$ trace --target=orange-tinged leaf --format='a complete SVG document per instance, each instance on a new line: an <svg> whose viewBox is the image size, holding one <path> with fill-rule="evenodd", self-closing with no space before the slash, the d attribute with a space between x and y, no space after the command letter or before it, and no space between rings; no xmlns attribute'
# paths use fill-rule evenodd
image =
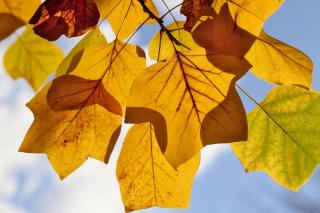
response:
<svg viewBox="0 0 320 213"><path fill-rule="evenodd" d="M193 181L200 162L200 154L198 154L186 163L180 166L177 170L172 167L161 151L158 144L154 129L149 123L135 125L130 129L125 139L117 164L117 176L120 186L123 201L127 211L137 210L156 206L166 208L188 208L192 190Z"/></svg>
<svg viewBox="0 0 320 213"><path fill-rule="evenodd" d="M35 120L24 139L19 151L31 153L46 153L52 166L62 179L66 177L72 172L82 165L86 161L88 156L107 163L112 150L119 133L122 120L121 116L111 113L99 105L93 105L76 110L54 111L50 108L47 102L47 92L50 86L50 83L36 95L27 106L34 112Z"/></svg>
<svg viewBox="0 0 320 213"><path fill-rule="evenodd" d="M30 24L34 24L34 30L36 34L51 41L57 40L60 36L64 34L68 37L72 37L81 35L88 31L96 26L99 20L100 15L96 3L92 0L47 0L43 3L42 3L29 22Z"/></svg>
<svg viewBox="0 0 320 213"><path fill-rule="evenodd" d="M172 165L176 167L192 158L203 146L200 135L200 130L201 124L206 114L221 103L225 98L227 94L234 75L222 71L212 65L206 58L206 53L204 49L200 48L194 50L182 53L178 52L166 61L158 63L148 68L140 75L136 79L131 89L128 101L128 109L126 115L126 122L137 123L140 119L136 113L131 113L130 107L143 110L146 108L160 113L165 119L168 138L165 144L160 144L160 146L165 148L165 156ZM146 113L141 116L147 117Z"/></svg>
<svg viewBox="0 0 320 213"><path fill-rule="evenodd" d="M259 37L255 42L253 46L250 50L245 57L253 66L251 70L255 75L271 83L282 85L294 84L303 86L310 89L312 82L312 78L313 64L310 58L303 53L299 50L271 37L263 31L262 31Z"/></svg>
<svg viewBox="0 0 320 213"><path fill-rule="evenodd" d="M107 162L109 158L119 134L120 127L122 123L122 119L121 115L125 108L126 102L130 87L137 74L143 70L145 66L145 58L138 55L137 50L138 47L134 45L124 44L116 40L113 43L96 45L84 49L82 58L74 70L67 75L61 76L54 80L48 93L48 86L35 97L29 105L35 115L35 120L26 137L21 147L20 151L36 153L47 153L49 160L61 178L66 177L85 162L89 156L101 161Z"/></svg>
<svg viewBox="0 0 320 213"><path fill-rule="evenodd" d="M63 52L53 43L51 43L44 39L34 34L31 28L27 27L24 33L21 34L17 39L6 51L4 58L4 65L9 75L16 79L22 77L27 80L34 90L36 90L46 81L50 74L56 70L63 58Z"/></svg>
<svg viewBox="0 0 320 213"><path fill-rule="evenodd" d="M157 22L151 19L147 20L149 16L148 14L144 12L142 7L138 0L96 0L99 9L101 14L101 18L107 18L111 25L118 39L123 40L127 38L134 33L134 32L140 25L146 21L147 24L154 24ZM157 9L152 0L145 0L145 4L155 15L159 15Z"/></svg>

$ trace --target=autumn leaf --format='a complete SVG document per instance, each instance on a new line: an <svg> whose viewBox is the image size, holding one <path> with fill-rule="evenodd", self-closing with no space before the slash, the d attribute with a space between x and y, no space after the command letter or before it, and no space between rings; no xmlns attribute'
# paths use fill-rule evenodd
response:
<svg viewBox="0 0 320 213"><path fill-rule="evenodd" d="M37 7L40 3L40 0L31 0L27 1L19 0L11 1L5 0L1 0L0 3L0 41L2 40L13 33L16 29L26 24L30 18L33 14Z"/></svg>
<svg viewBox="0 0 320 213"><path fill-rule="evenodd" d="M52 165L61 178L65 178L85 162L88 156L107 163L119 134L122 121L121 115L125 109L126 102L130 87L137 74L143 70L145 66L145 58L137 54L137 46L122 43L116 40L113 43L96 45L84 49L83 55L79 63L74 70L67 75L61 76L54 80L48 93L49 85L44 89L28 104L35 116L35 120L32 126L28 132L20 150L24 152L39 153L46 153Z"/></svg>
<svg viewBox="0 0 320 213"><path fill-rule="evenodd" d="M312 83L312 78L313 64L311 60L303 53L297 49L286 44L278 40L273 38L267 34L263 30L255 42L253 46L250 50L245 57L253 66L251 70L254 74L266 81L277 84L282 85L294 84L303 86L309 89Z"/></svg>
<svg viewBox="0 0 320 213"><path fill-rule="evenodd" d="M134 125L128 132L121 150L117 165L117 176L120 186L123 201L127 211L132 211L156 206L164 208L188 208L192 190L193 180L200 162L200 154L198 154L186 163L181 165L177 170L173 168L162 153L157 142L157 138L153 126L148 123Z"/></svg>
<svg viewBox="0 0 320 213"><path fill-rule="evenodd" d="M100 44L105 44L107 43L106 39L99 29L95 29L90 32L79 42L77 44L64 59L59 66L56 72L56 76L59 76L70 73L77 66L81 59L83 54L84 49L88 47Z"/></svg>
<svg viewBox="0 0 320 213"><path fill-rule="evenodd" d="M282 86L272 90L262 103L248 115L249 129L248 142L234 143L232 147L235 153L240 160L247 171L257 171L261 170L269 174L273 179L286 188L296 191L304 184L311 175L320 161L320 144L319 146L320 121L316 115L320 115L320 106L319 108L320 94L312 90L308 90L295 86Z"/></svg>
<svg viewBox="0 0 320 213"><path fill-rule="evenodd" d="M200 136L200 126L206 114L222 102L227 94L234 75L222 71L213 66L206 58L206 53L204 49L200 48L186 52L178 52L166 61L158 63L148 68L135 80L130 92L127 106L126 121L132 123L136 123L139 117L133 108L140 108L143 112L144 108L153 110L161 114L165 118L168 137L167 144L160 144L160 147L166 147L165 155L169 162L175 167L187 161L197 153L203 146ZM147 114L141 114L146 118Z"/></svg>
<svg viewBox="0 0 320 213"><path fill-rule="evenodd" d="M47 0L43 3L42 3L29 22L29 23L34 25L34 29L35 33L44 38L50 41L57 40L60 36L64 34L68 37L72 37L81 35L88 31L96 26L99 20L100 15L96 3L92 0Z"/></svg>
<svg viewBox="0 0 320 213"><path fill-rule="evenodd" d="M262 29L265 21L283 4L284 0L266 0L268 1L262 0L215 0L212 5L215 11L219 13L224 4L227 3L232 17L235 22L236 22L237 26L247 31L251 34L258 37Z"/></svg>
<svg viewBox="0 0 320 213"><path fill-rule="evenodd" d="M96 81L96 86L102 84L106 91L112 95L121 105L123 114L125 110L128 93L132 83L135 78L145 67L145 57L144 52L140 47L129 44L125 44L118 40L116 40L111 43L92 46L85 49L79 63L73 71L68 74L88 80ZM64 93L69 91L63 91L65 86L61 85L57 85L57 89L61 86L60 91ZM76 92L74 96L68 95L67 98L73 99L77 94ZM59 79L68 78L66 74ZM64 98L63 93L60 98ZM75 88L77 91L79 88ZM77 87L76 83L74 86Z"/></svg>
<svg viewBox="0 0 320 213"><path fill-rule="evenodd" d="M144 12L142 7L138 0L96 0L99 9L101 14L101 18L107 18L111 25L113 30L116 35L118 39L123 40L127 38L134 33L134 32L142 23L149 24L154 24L157 22L151 19L147 20L149 16L148 14ZM144 0L146 6L156 15L158 15L157 9L152 0Z"/></svg>
<svg viewBox="0 0 320 213"><path fill-rule="evenodd" d="M112 150L120 132L121 122L121 116L112 113L108 111L100 105L93 105L81 108L81 110L69 110L56 112L51 109L47 102L47 94L50 84L49 84L38 93L27 106L31 109L35 116L35 120L28 132L19 150L20 152L35 153L46 153L50 162L54 169L59 175L61 179L66 177L80 166L90 157L107 163Z"/></svg>
<svg viewBox="0 0 320 213"><path fill-rule="evenodd" d="M31 28L27 27L24 33L21 34L17 39L7 50L4 56L4 65L6 70L11 77L15 79L22 77L22 78L26 79L33 89L37 90L47 79L50 73L56 70L56 69L63 58L63 53L56 45L45 40L39 37L34 34Z"/></svg>

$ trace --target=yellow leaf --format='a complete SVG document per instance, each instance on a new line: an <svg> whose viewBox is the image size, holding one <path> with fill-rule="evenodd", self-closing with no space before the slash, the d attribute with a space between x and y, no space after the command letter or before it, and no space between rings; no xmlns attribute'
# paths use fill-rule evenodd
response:
<svg viewBox="0 0 320 213"><path fill-rule="evenodd" d="M47 87L33 99L29 105L35 115L35 120L26 137L21 147L20 151L36 153L42 152L47 153L50 161L54 168L61 178L64 178L84 163L89 156L101 161L107 162L118 137L122 120L121 114L123 113L130 87L137 74L145 68L145 58L138 55L137 52L141 53L137 46L127 44L125 45L116 40L112 43L92 46L84 49L83 55L77 67L68 75L61 76L54 80L49 92Z"/></svg>
<svg viewBox="0 0 320 213"><path fill-rule="evenodd" d="M149 44L149 48L148 50L150 58L154 60L161 61L172 56L174 54L174 50L181 51L187 51L188 49L192 49L198 46L194 41L191 34L187 31L183 29L184 23L186 22L182 21L177 21L165 27L172 32L170 33L183 45L178 45L173 42L168 36L167 34L162 31L160 31L154 35L154 36Z"/></svg>
<svg viewBox="0 0 320 213"><path fill-rule="evenodd" d="M19 151L30 153L46 153L51 164L62 180L66 177L80 166L90 157L107 163L114 145L119 134L122 120L121 116L111 113L99 105L91 105L80 109L55 112L49 106L47 102L47 94L50 84L49 84L36 95L28 105L34 114L35 120L24 139Z"/></svg>
<svg viewBox="0 0 320 213"><path fill-rule="evenodd" d="M141 24L145 22L149 16L148 14L144 12L142 7L138 0L96 0L97 5L100 11L101 18L107 18L111 25L118 39L123 40L127 38L134 33L134 32L139 26ZM159 15L157 9L152 0L145 0L146 5L155 15ZM146 23L149 24L155 24L156 22L150 18Z"/></svg>
<svg viewBox="0 0 320 213"><path fill-rule="evenodd" d="M259 36L265 21L283 4L284 0L227 0L218 0L213 2L213 7L218 14L222 6L226 3L228 4L232 17L238 26L252 34L252 35Z"/></svg>
<svg viewBox="0 0 320 213"><path fill-rule="evenodd" d="M107 42L104 36L100 31L99 28L98 28L91 31L76 45L64 59L59 66L56 72L56 76L60 76L66 74L70 72L77 66L81 59L84 49L88 47L100 44L106 44Z"/></svg>
<svg viewBox="0 0 320 213"><path fill-rule="evenodd" d="M276 182L289 189L296 191L304 184L311 175L320 161L320 145L319 141L320 133L320 119L319 121L320 108L319 104L320 100L320 96L319 92L304 89L297 86L282 86L272 90L267 97L261 104L262 105L248 114L249 132L248 142L233 143L232 147L235 153L240 160L247 171L257 171L261 170L269 174Z"/></svg>
<svg viewBox="0 0 320 213"><path fill-rule="evenodd" d="M182 165L176 170L170 165L160 150L154 130L151 124L145 123L132 126L125 139L117 164L117 177L120 184L122 197L127 211L137 210L156 206L164 208L188 208L192 190L193 181L200 162L200 154L198 154L189 161Z"/></svg>
<svg viewBox="0 0 320 213"><path fill-rule="evenodd" d="M157 120L161 120L161 116L165 121L164 129L161 129L162 134L168 134L167 139L159 141L160 146L166 157L171 164L176 167L192 158L203 146L200 135L200 130L201 124L206 114L221 103L225 98L227 94L234 75L222 71L213 66L206 58L207 55L204 49L199 48L186 52L178 52L166 61L158 63L148 68L135 80L130 92L127 108L126 117L126 122L136 123L145 120L149 121L155 119L154 116L158 116ZM157 112L147 116L148 110L144 110L147 109ZM153 122L156 129L160 122ZM138 114L139 110L146 113ZM161 113L160 117L157 113Z"/></svg>
<svg viewBox="0 0 320 213"><path fill-rule="evenodd" d="M25 78L32 87L36 90L46 81L50 73L56 70L63 58L63 52L53 43L48 42L48 41L37 36L33 33L32 29L28 27L23 34L18 37L15 43L10 46L7 50L4 56L4 65L9 75L16 79L21 77Z"/></svg>
<svg viewBox="0 0 320 213"><path fill-rule="evenodd" d="M313 64L311 60L303 53L297 49L271 37L263 31L262 31L259 37L255 42L253 46L247 54L246 57L247 59L253 66L251 70L254 74L263 79L269 82L282 85L293 84L300 85L305 87L309 89L312 83L312 78Z"/></svg>

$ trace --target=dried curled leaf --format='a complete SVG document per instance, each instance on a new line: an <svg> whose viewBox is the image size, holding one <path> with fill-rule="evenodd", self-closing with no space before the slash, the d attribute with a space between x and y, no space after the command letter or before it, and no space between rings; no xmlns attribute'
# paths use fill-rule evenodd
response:
<svg viewBox="0 0 320 213"><path fill-rule="evenodd" d="M15 43L10 46L7 50L4 57L4 65L9 75L16 79L22 77L27 80L30 85L36 90L46 81L50 74L56 70L63 58L64 54L55 44L51 43L46 40L39 37L34 34L31 28L27 27L24 33L19 36Z"/></svg>
<svg viewBox="0 0 320 213"><path fill-rule="evenodd" d="M253 66L251 70L254 74L266 81L277 84L282 85L294 84L303 86L309 89L312 83L312 78L313 64L310 58L300 51L299 50L271 37L263 31L262 31L259 37L255 42L253 46L250 50L245 57Z"/></svg>
<svg viewBox="0 0 320 213"><path fill-rule="evenodd" d="M161 151L158 144L154 129L150 123L134 125L127 134L117 164L117 176L120 186L123 201L127 211L132 211L156 206L166 208L188 208L192 190L193 180L200 162L200 154L198 154L189 161L182 165L176 170L169 163Z"/></svg>
<svg viewBox="0 0 320 213"><path fill-rule="evenodd" d="M20 150L24 152L41 153L47 153L49 159L52 165L61 178L65 178L85 162L88 156L107 163L119 134L122 121L122 114L125 108L126 102L130 87L137 74L143 70L145 66L145 58L141 57L137 54L137 46L127 44L125 45L116 40L112 43L92 46L84 49L83 55L79 63L74 70L67 75L61 76L54 80L49 92L47 87L36 96L28 105L35 114L35 120L32 126L28 132Z"/></svg>
<svg viewBox="0 0 320 213"><path fill-rule="evenodd" d="M50 41L57 40L60 36L64 34L68 37L72 37L81 35L88 31L96 26L99 20L100 15L96 3L92 0L47 0L43 3L42 3L29 22L31 24L35 24L34 29L35 33L44 38Z"/></svg>
<svg viewBox="0 0 320 213"><path fill-rule="evenodd" d="M180 11L183 14L187 17L187 20L184 26L184 27L187 31L191 31L194 26L197 22L201 16L206 15L211 9L212 11L211 5L214 0L184 0Z"/></svg>
<svg viewBox="0 0 320 213"><path fill-rule="evenodd" d="M319 141L320 133L320 121L316 115L320 115L320 95L317 91L308 90L295 86L284 86L273 89L259 107L249 113L248 117L249 127L249 134L248 141L231 145L235 153L240 160L247 171L257 171L261 170L269 174L273 179L286 188L296 191L304 184L311 175L320 161L320 145Z"/></svg>

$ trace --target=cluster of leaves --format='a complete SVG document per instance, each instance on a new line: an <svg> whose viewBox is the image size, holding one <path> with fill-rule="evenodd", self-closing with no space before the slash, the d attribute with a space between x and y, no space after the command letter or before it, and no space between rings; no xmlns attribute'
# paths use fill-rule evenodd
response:
<svg viewBox="0 0 320 213"><path fill-rule="evenodd" d="M263 170L282 186L297 191L311 175L320 160L320 120L315 117L320 114L320 94L311 89L313 64L307 56L298 50L268 35L263 29L264 22L280 7L284 0L185 0L160 16L153 0L46 0L41 5L39 0L21 1L0 0L0 39L3 39L28 22L33 25L33 30L27 25L25 32L18 36L16 41L6 52L4 59L5 68L13 78L24 77L36 91L54 70L56 75L55 79L40 89L27 106L34 112L35 120L20 147L20 151L34 153L46 153L51 164L61 178L65 178L84 163L88 157L107 163L120 133L123 116L126 123L134 124L127 134L117 164L117 175L124 203L127 211L137 210L154 206L173 208L188 208L192 184L200 162L200 151L205 145L221 143L232 143L233 150L247 171ZM278 86L271 91L262 103L258 103L235 82L250 71L259 78ZM146 68L146 55L140 47L129 43L133 35L145 24L159 25L160 30L152 39L148 48L149 57L157 62ZM51 42L63 35L70 37L86 34L64 59L60 50ZM99 21L108 20L116 36L112 42L108 42L97 26ZM241 91L255 102L258 107L247 115L237 91ZM187 20L177 21L173 11L178 7ZM166 26L163 19L171 15L173 22Z"/></svg>

